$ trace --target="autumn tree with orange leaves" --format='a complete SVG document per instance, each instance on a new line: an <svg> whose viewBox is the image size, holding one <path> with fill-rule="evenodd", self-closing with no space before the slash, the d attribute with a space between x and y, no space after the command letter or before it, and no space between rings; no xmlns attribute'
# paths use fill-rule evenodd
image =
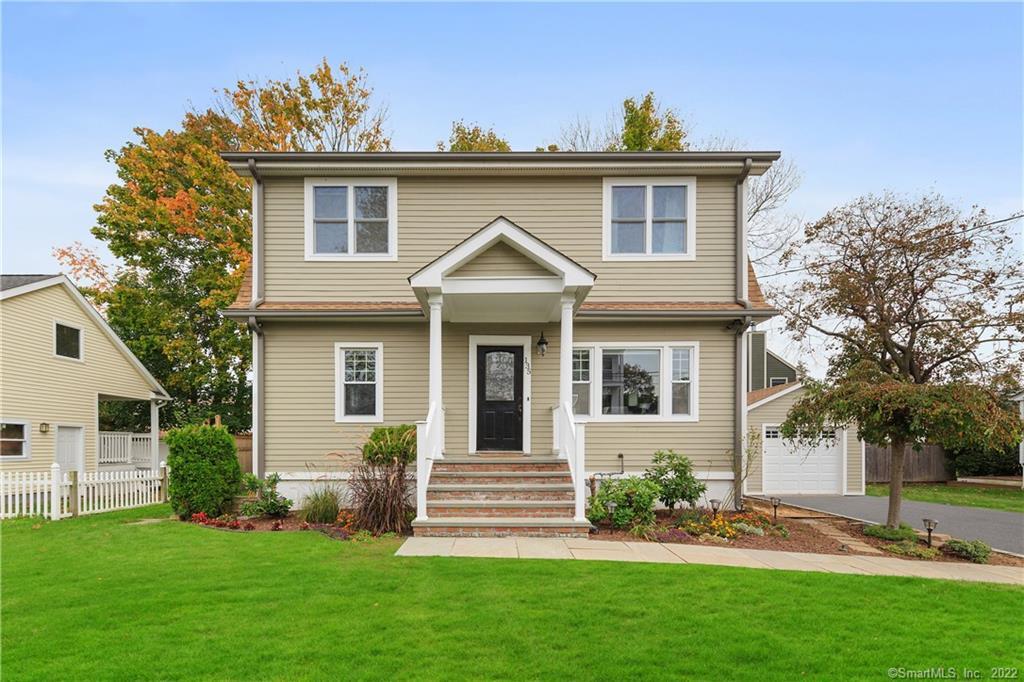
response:
<svg viewBox="0 0 1024 682"><path fill-rule="evenodd" d="M217 313L234 300L251 255L250 183L233 173L218 153L231 150L322 151L374 151L390 149L390 140L384 130L386 111L374 105L366 74L342 64L334 69L324 60L310 75L297 74L293 80L242 81L220 93L213 107L204 111L193 110L186 115L179 129L161 132L136 127L135 139L105 155L116 166L118 178L95 208L99 216L92 232L120 261L110 268L80 244L55 249L54 254L73 275L85 280L84 292L102 309L112 327L175 399L160 415L166 427L220 414L232 430L246 430L252 422L249 385L250 341L243 327ZM105 403L101 419L108 428L140 428L149 422L142 405Z"/></svg>

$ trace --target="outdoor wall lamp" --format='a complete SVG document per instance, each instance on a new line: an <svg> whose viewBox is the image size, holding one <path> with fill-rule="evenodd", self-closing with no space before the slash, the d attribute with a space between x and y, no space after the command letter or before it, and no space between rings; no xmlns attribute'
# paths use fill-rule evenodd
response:
<svg viewBox="0 0 1024 682"><path fill-rule="evenodd" d="M39 424L39 432L42 434L46 434L49 432L50 428L50 424L45 422L43 422Z"/></svg>
<svg viewBox="0 0 1024 682"><path fill-rule="evenodd" d="M934 530L937 526L938 521L934 519L924 518L923 522L927 531L927 545L930 549L932 546L932 534Z"/></svg>
<svg viewBox="0 0 1024 682"><path fill-rule="evenodd" d="M541 357L545 356L549 343L545 336L543 330L536 345L538 352Z"/></svg>
<svg viewBox="0 0 1024 682"><path fill-rule="evenodd" d="M781 499L777 497L771 497L770 502L773 508L773 522L777 524L777 511L780 504L781 503Z"/></svg>

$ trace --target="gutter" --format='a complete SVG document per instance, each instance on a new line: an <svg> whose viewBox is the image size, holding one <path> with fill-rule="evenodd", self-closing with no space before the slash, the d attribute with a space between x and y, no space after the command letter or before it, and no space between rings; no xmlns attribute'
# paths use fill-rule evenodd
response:
<svg viewBox="0 0 1024 682"><path fill-rule="evenodd" d="M252 295L249 306L249 310L256 310L263 301L263 226L264 184L263 179L257 168L255 158L250 156L247 160L248 171L254 180L252 199Z"/></svg>
<svg viewBox="0 0 1024 682"><path fill-rule="evenodd" d="M735 209L736 213L736 301L748 310L751 306L748 289L749 285L747 263L748 259L747 244L747 227L745 211L746 202L745 193L745 183L750 173L753 162L752 158L747 157L744 162L743 168L736 181Z"/></svg>
<svg viewBox="0 0 1024 682"><path fill-rule="evenodd" d="M262 478L265 468L264 464L265 456L264 405L264 330L256 316L249 316L246 324L252 334L253 379L252 390L252 463L253 473L258 477Z"/></svg>
<svg viewBox="0 0 1024 682"><path fill-rule="evenodd" d="M781 151L694 151L670 152L450 152L221 152L219 156L229 163L244 163L249 160L264 162L342 162L387 163L428 162L441 165L453 162L496 162L500 164L528 162L545 166L555 166L579 163L608 162L616 163L625 162L743 162L747 159L770 163L781 158Z"/></svg>

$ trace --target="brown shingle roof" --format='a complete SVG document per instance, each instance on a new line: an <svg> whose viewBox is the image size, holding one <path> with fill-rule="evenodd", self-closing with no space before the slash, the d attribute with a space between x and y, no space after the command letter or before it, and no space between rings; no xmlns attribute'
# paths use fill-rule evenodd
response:
<svg viewBox="0 0 1024 682"><path fill-rule="evenodd" d="M801 382L797 381L757 390L747 392L747 405L751 405L764 399L788 389L793 388L793 386Z"/></svg>

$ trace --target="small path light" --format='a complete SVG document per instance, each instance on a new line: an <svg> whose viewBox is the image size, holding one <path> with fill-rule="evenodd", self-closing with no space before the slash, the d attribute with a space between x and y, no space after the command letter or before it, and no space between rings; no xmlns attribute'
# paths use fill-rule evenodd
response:
<svg viewBox="0 0 1024 682"><path fill-rule="evenodd" d="M781 499L777 497L771 497L770 502L773 508L773 522L777 524L777 516L778 508L781 503Z"/></svg>
<svg viewBox="0 0 1024 682"><path fill-rule="evenodd" d="M927 533L927 545L930 549L932 546L932 534L937 526L937 520L928 518L924 518L923 520Z"/></svg>
<svg viewBox="0 0 1024 682"><path fill-rule="evenodd" d="M717 518L722 501L719 499L711 499L710 502L714 514Z"/></svg>
<svg viewBox="0 0 1024 682"><path fill-rule="evenodd" d="M609 501L606 505L608 512L608 517L614 529L614 512L617 507L617 503L614 501Z"/></svg>

